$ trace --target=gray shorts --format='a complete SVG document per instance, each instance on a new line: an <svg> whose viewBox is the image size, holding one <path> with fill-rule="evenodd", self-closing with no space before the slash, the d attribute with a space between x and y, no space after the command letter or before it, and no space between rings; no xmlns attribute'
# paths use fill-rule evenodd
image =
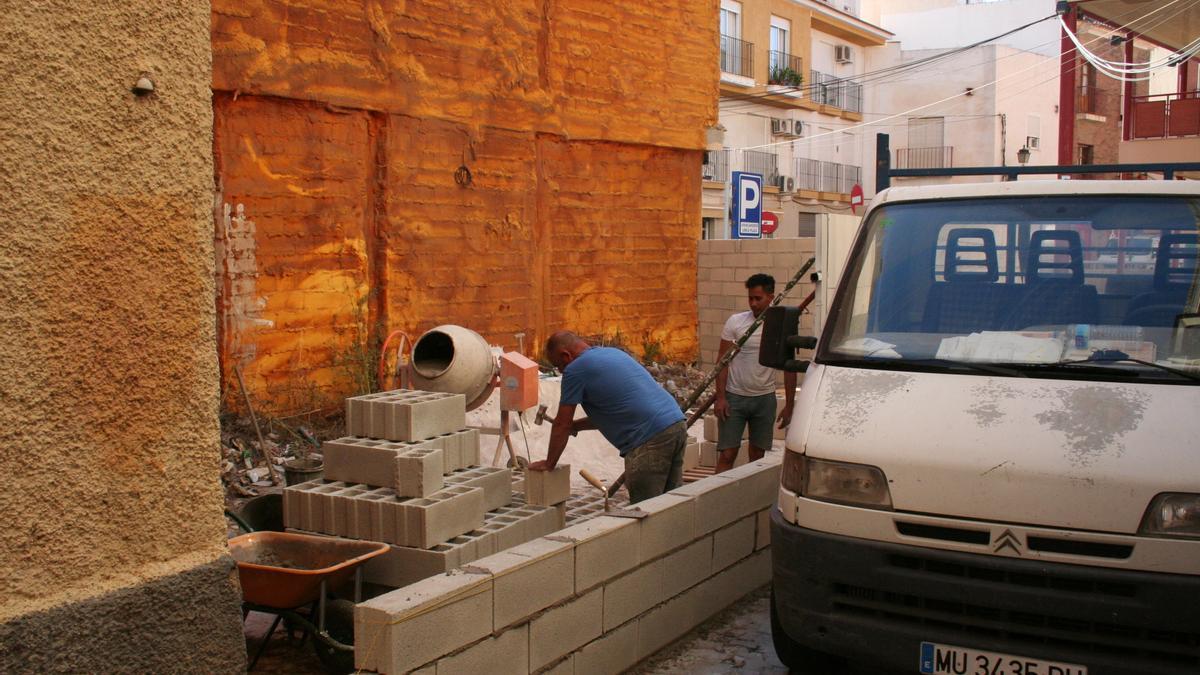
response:
<svg viewBox="0 0 1200 675"><path fill-rule="evenodd" d="M772 444L777 402L775 393L751 397L743 396L727 392L726 397L729 407L729 417L718 425L718 450L739 448L747 423L749 427L749 441L751 446L764 450L771 450Z"/></svg>

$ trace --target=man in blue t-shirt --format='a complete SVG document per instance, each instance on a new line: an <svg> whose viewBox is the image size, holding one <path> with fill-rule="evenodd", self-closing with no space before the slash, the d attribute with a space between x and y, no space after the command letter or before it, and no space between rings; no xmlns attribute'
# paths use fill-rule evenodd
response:
<svg viewBox="0 0 1200 675"><path fill-rule="evenodd" d="M683 414L674 399L654 381L645 368L622 350L604 347L591 347L576 335L566 331L558 331L548 339L545 349L546 357L563 375L560 405L553 423L546 460L529 464L529 470L549 470L555 467L571 435L583 430L596 429L617 448L625 463L626 484L632 504L661 494L681 485L683 454L687 439ZM576 405L582 405L588 417L574 420Z"/></svg>

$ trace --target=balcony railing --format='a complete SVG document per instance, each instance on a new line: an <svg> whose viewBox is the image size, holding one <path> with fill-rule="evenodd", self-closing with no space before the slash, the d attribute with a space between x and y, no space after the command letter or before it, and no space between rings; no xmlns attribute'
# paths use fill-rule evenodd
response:
<svg viewBox="0 0 1200 675"><path fill-rule="evenodd" d="M1134 97L1132 101L1132 120L1131 137L1135 139L1191 136L1200 135L1200 91Z"/></svg>
<svg viewBox="0 0 1200 675"><path fill-rule="evenodd" d="M703 180L711 181L728 182L730 172L729 168L730 156L730 150L726 148L718 151L708 151L707 157L708 163L702 165L702 176Z"/></svg>
<svg viewBox="0 0 1200 675"><path fill-rule="evenodd" d="M896 150L893 164L894 168L903 169L948 168L953 167L953 146L936 146L932 147L910 148L900 148Z"/></svg>
<svg viewBox="0 0 1200 675"><path fill-rule="evenodd" d="M855 83L824 73L811 69L809 82L812 99L816 102L854 112L862 112L862 84Z"/></svg>
<svg viewBox="0 0 1200 675"><path fill-rule="evenodd" d="M861 167L798 157L795 161L795 168L797 188L803 190L849 194L853 186L861 182Z"/></svg>
<svg viewBox="0 0 1200 675"><path fill-rule="evenodd" d="M720 65L722 71L736 75L748 77L753 77L753 60L754 44L726 35L720 35Z"/></svg>
<svg viewBox="0 0 1200 675"><path fill-rule="evenodd" d="M760 174L763 178L765 186L777 185L779 175L778 156L774 153L746 150L743 154L744 171Z"/></svg>
<svg viewBox="0 0 1200 675"><path fill-rule="evenodd" d="M800 88L803 83L803 73L802 58L784 52L773 50L768 50L768 84Z"/></svg>

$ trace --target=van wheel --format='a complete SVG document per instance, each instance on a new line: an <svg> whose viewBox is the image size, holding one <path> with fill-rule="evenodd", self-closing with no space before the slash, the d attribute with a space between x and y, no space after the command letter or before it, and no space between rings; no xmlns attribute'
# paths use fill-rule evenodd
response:
<svg viewBox="0 0 1200 675"><path fill-rule="evenodd" d="M811 649L793 640L784 630L778 616L773 586L770 593L770 615L773 646L780 661L793 673L819 675L841 673L845 671L846 664L843 660L830 654Z"/></svg>

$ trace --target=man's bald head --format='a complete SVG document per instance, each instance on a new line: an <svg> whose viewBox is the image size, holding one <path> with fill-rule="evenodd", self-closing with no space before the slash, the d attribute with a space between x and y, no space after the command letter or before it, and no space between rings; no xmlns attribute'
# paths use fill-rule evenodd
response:
<svg viewBox="0 0 1200 675"><path fill-rule="evenodd" d="M573 359L588 348L588 344L571 331L561 330L552 334L547 340L545 347L545 356L548 361L561 371Z"/></svg>

